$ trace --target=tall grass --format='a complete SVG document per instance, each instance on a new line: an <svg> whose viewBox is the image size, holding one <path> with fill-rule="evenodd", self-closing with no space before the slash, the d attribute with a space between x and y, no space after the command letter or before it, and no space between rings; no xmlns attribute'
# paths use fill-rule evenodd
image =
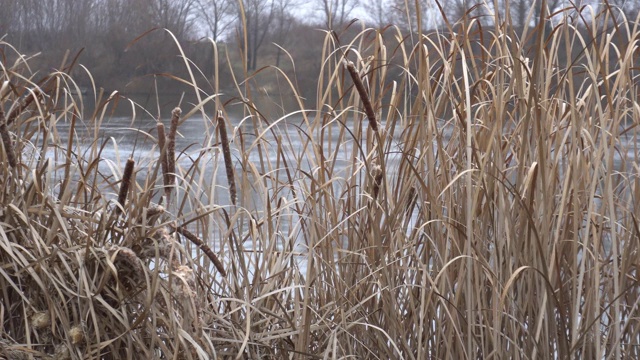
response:
<svg viewBox="0 0 640 360"><path fill-rule="evenodd" d="M198 103L174 111L170 133L179 136L185 119L201 116L205 138L199 149L175 149L153 128L143 134L157 150L125 163L104 159L97 131L121 98L96 91L94 113L86 112L66 64L40 81L28 71L28 61L6 43L1 44L17 61L2 64L4 114L0 163L0 297L0 351L6 358L105 359L171 358L364 358L369 359L640 358L638 262L638 161L637 43L640 35L635 23L611 23L609 9L590 17L586 8L581 15L571 10L547 32L515 29L508 22L487 26L472 18L424 36L408 37L395 27L378 30L366 28L349 40L327 33L316 101L300 97L294 79L278 68L262 68L284 79L299 108L276 119L262 111L251 91L254 78L235 84L243 121L226 131L227 106L218 99L219 83L210 87L196 66L184 59ZM58 124L69 124L68 143L59 143ZM78 136L83 127L96 132L91 142ZM224 166L228 178L219 184L215 175ZM133 116L150 116L133 104Z"/></svg>

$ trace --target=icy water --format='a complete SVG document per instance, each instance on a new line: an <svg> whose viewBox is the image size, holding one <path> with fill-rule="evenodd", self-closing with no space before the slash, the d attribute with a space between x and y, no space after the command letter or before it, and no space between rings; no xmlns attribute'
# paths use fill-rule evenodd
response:
<svg viewBox="0 0 640 360"><path fill-rule="evenodd" d="M263 167L261 161L271 164L265 166L268 176L285 183L288 177L282 161L286 161L294 178L294 190L303 180L299 170L312 174L314 166L308 155L312 150L302 130L307 128L302 117L298 116L282 119L269 130L269 124L262 123L258 132L263 141L257 142L252 118L234 118L226 124L229 138L233 140L231 149L238 190L238 203L256 219L261 219L266 207L264 203L267 196L273 203L282 198L293 199L290 188L281 185L277 195L271 188L263 189L263 182L253 175ZM86 158L99 158L99 171L112 182L118 181L128 158L132 157L136 162L137 182L143 188L151 172L158 171L156 186L162 186L161 170L154 169L160 154L157 144L157 121L150 117L132 119L128 117L112 117L99 124L84 121L76 123L74 150ZM202 185L195 193L201 191L197 200L204 204L228 207L230 203L227 177L219 144L215 143L218 139L216 125L198 115L188 118L179 126L176 141L176 154L180 173L185 177L185 181L178 181L178 186L188 183ZM335 160L336 175L345 176L341 173L352 160L353 141L346 140ZM277 230L286 236L296 236L292 230L298 220L291 210L288 219L279 224ZM62 147L66 146L69 137L70 123L60 122L56 126ZM182 213L186 220L198 216L190 212L190 204L186 203ZM60 164L64 157L56 159L53 150L48 156ZM250 169L243 169L242 160L246 155ZM204 237L216 242L219 233ZM170 119L162 119L168 134ZM155 202L159 202L162 191L157 191ZM242 188L251 189L250 193L241 193ZM282 149L278 151L277 138L279 138ZM240 137L244 143L244 148L240 148ZM253 244L246 244L248 249L252 248ZM304 247L298 247L299 252L304 251ZM335 136L332 140L334 148L336 140ZM93 139L98 139L97 143L93 144ZM114 192L110 197L117 198ZM194 162L198 170L194 170Z"/></svg>
<svg viewBox="0 0 640 360"><path fill-rule="evenodd" d="M276 120L277 124L271 127L263 122L258 132L263 140L256 143L257 136L251 118L233 118L227 126L229 138L233 140L231 146L231 151L238 183L244 180L242 176L251 175L251 169L242 169L242 158L246 156L249 164L259 169L263 166L272 172L269 177L285 179L284 162L290 167L311 171L314 166L307 155L312 150L301 130L306 128L301 116ZM115 117L98 124L86 122L76 124L74 150L81 152L86 159L92 147L99 149L99 169L104 174L119 177L129 156L135 160L138 182L143 181L155 164L160 155L157 143L157 120L148 117L133 119L126 117ZM182 174L216 188L216 203L222 205L231 204L226 190L228 184L220 147L217 143L217 128L210 120L206 120L199 116L192 116L184 121L178 128L178 135L176 139L176 156ZM352 162L353 141L347 141L342 147L336 159L336 168L340 169ZM67 143L70 124L61 122L56 125L62 146ZM245 199L244 206L257 201L254 194L238 194ZM165 132L169 132L169 120L164 118ZM278 150L276 137L280 138L282 149ZM198 171L194 171L193 166L197 161ZM97 147L93 143L93 139L98 139ZM240 147L240 137L243 141L244 147ZM257 181L251 177L250 182Z"/></svg>
<svg viewBox="0 0 640 360"><path fill-rule="evenodd" d="M251 171L242 171L240 158L246 155L253 167L260 168L262 159L272 164L270 176L281 179L287 179L283 167L283 159L277 157L282 153L289 166L313 173L314 164L310 162L307 155L311 149L305 146L304 133L299 130L307 128L300 115L282 120L270 130L266 130L267 124L261 124L261 129L264 133L259 152L255 142L256 137L251 118L233 118L228 127L229 137L235 140L232 146L238 189L242 187L240 183L245 180L250 184L249 188L254 189L250 194L239 193L239 203L258 220L264 212L265 189L260 188L261 182L250 176ZM88 153L92 149L92 139L99 139L100 158L99 169L103 174L118 179L128 158L132 156L136 161L137 176L138 182L142 185L158 159L156 120L147 116L134 119L127 117L112 117L98 125L87 122L79 122L76 126L76 151ZM221 153L218 144L211 142L217 140L215 124L198 116L191 116L178 127L179 135L176 139L176 153L182 173L194 181L205 185L214 190L206 195L213 196L206 201L225 206L230 205L227 180ZM614 168L620 169L624 155L628 161L636 158L633 143L634 137L620 138L620 147L627 152L615 152ZM353 163L353 141L347 140L335 159L337 175L349 165ZM58 122L57 127L62 145L67 143L70 123ZM280 138L284 148L280 153L276 145L276 137ZM389 163L392 170L397 160L397 156L391 155ZM282 223L280 230L284 233L289 233L289 225ZM277 198L292 196L285 191L277 195ZM197 159L199 171L193 171L192 166ZM169 119L163 120L167 133L169 128ZM244 149L240 149L239 141L241 135L244 142ZM445 141L449 139L450 132L444 131ZM266 189L267 196L273 196L272 189ZM157 186L162 181L159 175Z"/></svg>

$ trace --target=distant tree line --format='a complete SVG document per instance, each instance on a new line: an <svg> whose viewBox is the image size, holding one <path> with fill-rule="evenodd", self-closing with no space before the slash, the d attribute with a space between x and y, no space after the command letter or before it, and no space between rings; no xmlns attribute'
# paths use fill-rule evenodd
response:
<svg viewBox="0 0 640 360"><path fill-rule="evenodd" d="M321 43L324 36L320 29L330 29L340 32L349 27L353 18L358 17L370 26L381 28L393 24L407 31L423 31L451 24L464 17L475 18L482 23L493 23L509 16L513 25L522 27L535 26L540 18L543 0L517 0L490 2L499 9L487 8L487 3L479 0L210 0L0 0L0 35L24 54L42 53L38 64L43 68L54 68L64 53L70 51L72 55L84 48L81 60L91 71L96 82L102 86L116 88L135 77L150 74L179 72L182 68L182 60L178 58L169 30L183 46L188 55L208 75L212 69L211 47L204 39L210 38L222 45L221 49L240 49L232 55L235 67L240 65L241 70L252 71L266 64L281 65L284 48L296 57L296 67L303 74L309 70L309 87L313 86L314 73L319 67ZM640 6L640 0L610 0L609 5L620 9L619 14L634 20ZM569 5L568 0L546 0L546 14L552 14ZM603 4L584 2L598 9ZM306 79L298 77L303 84Z"/></svg>

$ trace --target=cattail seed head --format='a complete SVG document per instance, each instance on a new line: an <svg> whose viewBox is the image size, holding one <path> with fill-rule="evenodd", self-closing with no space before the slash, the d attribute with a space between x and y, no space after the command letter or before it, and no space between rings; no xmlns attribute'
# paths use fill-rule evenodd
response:
<svg viewBox="0 0 640 360"><path fill-rule="evenodd" d="M9 133L6 121L5 120L5 116L4 112L0 109L0 133L7 158L9 165L14 169L17 165L17 161L13 144L10 133Z"/></svg>
<svg viewBox="0 0 640 360"><path fill-rule="evenodd" d="M68 334L70 340L72 344L77 345L81 343L84 339L84 333L81 326L77 325L70 329L70 330Z"/></svg>
<svg viewBox="0 0 640 360"><path fill-rule="evenodd" d="M51 324L51 320L48 312L36 312L31 318L31 324L33 328L37 330L42 329L47 327Z"/></svg>
<svg viewBox="0 0 640 360"><path fill-rule="evenodd" d="M383 171L380 165L374 163L371 168L371 176L373 179L373 189L372 194L374 199L377 198L380 188L382 184L383 175Z"/></svg>
<svg viewBox="0 0 640 360"><path fill-rule="evenodd" d="M167 136L167 149L166 153L168 172L167 180L165 184L167 186L171 186L175 185L176 164L175 151L177 129L180 119L181 109L177 107L172 111L172 117L170 125L169 132Z"/></svg>
<svg viewBox="0 0 640 360"><path fill-rule="evenodd" d="M236 204L237 193L236 189L234 171L231 156L229 143L228 136L226 128L225 120L222 114L222 111L218 111L218 116L217 116L219 132L222 148L223 155L227 177L229 188L230 197L232 204Z"/></svg>
<svg viewBox="0 0 640 360"><path fill-rule="evenodd" d="M374 132L378 132L378 126L374 110L372 105L367 91L358 72L355 67L354 63L350 61L346 61L346 67L351 77L363 103L363 106L369 122L371 128Z"/></svg>
<svg viewBox="0 0 640 360"><path fill-rule="evenodd" d="M119 207L116 212L120 213L124 208L126 200L131 183L135 162L134 158L129 158L126 163L118 195L118 199Z"/></svg>
<svg viewBox="0 0 640 360"><path fill-rule="evenodd" d="M170 185L171 179L168 160L167 151L167 140L165 132L165 128L164 123L158 122L157 126L158 136L158 145L160 149L160 161L162 169L163 179L163 183L165 187L165 192L166 194L170 193L171 189Z"/></svg>
<svg viewBox="0 0 640 360"><path fill-rule="evenodd" d="M197 236L185 228L181 226L177 226L173 228L180 234L189 240L201 249L213 263L222 276L226 276L226 272L222 263L210 247L206 244Z"/></svg>

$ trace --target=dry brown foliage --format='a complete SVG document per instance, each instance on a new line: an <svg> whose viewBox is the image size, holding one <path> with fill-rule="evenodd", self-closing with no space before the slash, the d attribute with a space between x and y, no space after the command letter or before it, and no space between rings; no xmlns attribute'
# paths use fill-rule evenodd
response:
<svg viewBox="0 0 640 360"><path fill-rule="evenodd" d="M241 115L227 138L217 110L225 108L217 99L219 85L203 79L194 64L185 59L184 65L199 103L174 116L166 147L150 133L156 148L123 178L121 163L105 168L97 130L120 95L95 93L96 112L87 114L66 68L36 81L17 51L15 64L3 64L0 81L12 84L0 100L11 143L3 145L0 162L0 353L7 358L80 359L351 358L377 359L638 358L640 338L638 269L640 181L638 175L640 107L638 103L637 28L628 22L611 25L610 8L592 17L556 16L550 32L527 29L517 34L508 23L480 27L476 18L424 36L405 35L396 28L364 29L353 41L342 43L328 33L315 102L298 96L295 80L273 67L294 94L300 110L274 117L257 105L251 77L235 84ZM171 142L180 121L200 116L204 138L201 149L173 153ZM231 158L238 198L232 184L212 175ZM97 136L88 143L76 135L81 127ZM68 124L68 143L58 141L60 125ZM161 148L176 162L162 168ZM20 154L13 167L7 147ZM171 188L171 199L162 196L166 185ZM169 171L176 181L162 182ZM354 67L343 67L346 55ZM353 72L361 83L353 87Z"/></svg>

